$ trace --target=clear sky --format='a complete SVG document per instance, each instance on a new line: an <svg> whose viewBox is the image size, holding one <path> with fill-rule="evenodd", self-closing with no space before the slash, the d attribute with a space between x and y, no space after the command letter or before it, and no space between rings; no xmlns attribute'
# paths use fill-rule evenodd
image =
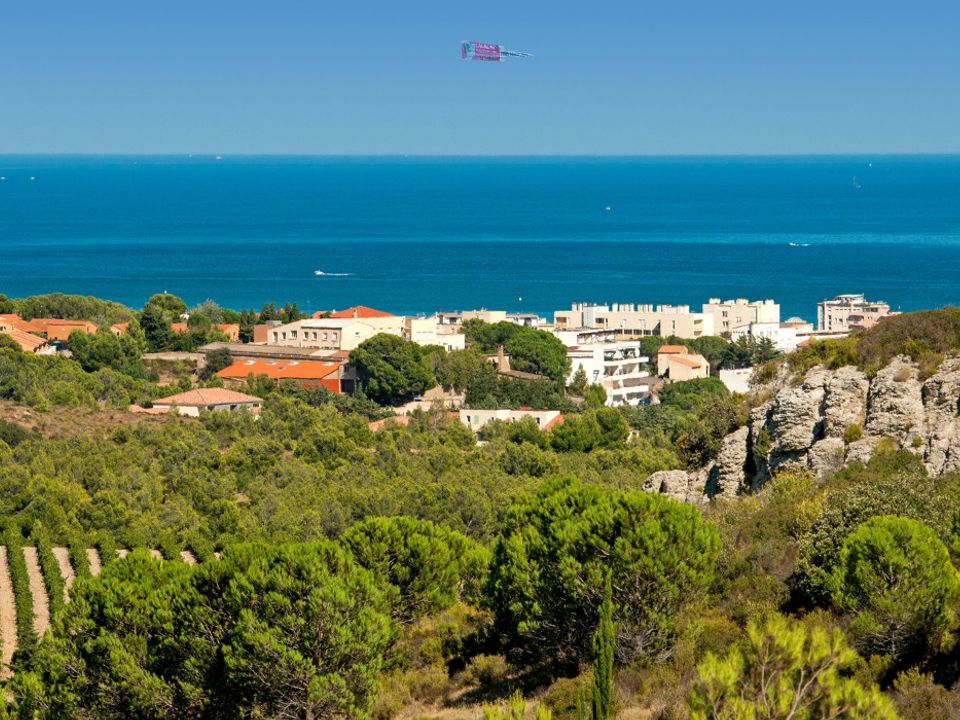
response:
<svg viewBox="0 0 960 720"><path fill-rule="evenodd" d="M943 0L481 0L0 0L0 153L154 153L493 154L960 153L960 1ZM497 42L537 57L498 64L460 61L458 43L466 39Z"/></svg>

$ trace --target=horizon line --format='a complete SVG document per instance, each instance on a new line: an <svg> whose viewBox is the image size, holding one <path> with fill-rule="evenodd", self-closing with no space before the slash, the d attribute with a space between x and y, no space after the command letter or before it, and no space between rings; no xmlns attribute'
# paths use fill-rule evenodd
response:
<svg viewBox="0 0 960 720"><path fill-rule="evenodd" d="M193 152L180 151L174 152L0 152L0 157L168 157L173 158L186 157L255 158L278 157L301 158L459 158L493 159L498 158L630 158L643 159L666 158L823 158L846 157L960 157L960 150L929 152L801 152L779 153L746 152L736 153L698 153L694 152L662 153L404 153L349 153L240 152L209 151Z"/></svg>

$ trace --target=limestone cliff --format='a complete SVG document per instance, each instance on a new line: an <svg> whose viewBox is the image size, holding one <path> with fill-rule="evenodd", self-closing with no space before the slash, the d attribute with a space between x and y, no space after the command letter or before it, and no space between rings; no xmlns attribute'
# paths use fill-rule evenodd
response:
<svg viewBox="0 0 960 720"><path fill-rule="evenodd" d="M651 476L645 489L667 493L691 503L714 497L731 497L762 485L777 470L803 467L822 477L853 461L868 462L881 438L887 438L906 449L921 454L931 475L960 470L960 357L945 360L934 375L922 381L916 364L907 356L899 356L870 379L854 366L831 370L818 366L797 380L784 371L768 385L758 390L758 397L767 398L752 410L748 424L725 437L716 461L696 472L669 471Z"/></svg>

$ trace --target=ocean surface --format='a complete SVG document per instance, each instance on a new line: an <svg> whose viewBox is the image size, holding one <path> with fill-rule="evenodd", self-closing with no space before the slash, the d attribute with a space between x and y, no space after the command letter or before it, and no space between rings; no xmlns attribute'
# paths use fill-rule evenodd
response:
<svg viewBox="0 0 960 720"><path fill-rule="evenodd" d="M308 311L363 304L403 314L485 307L548 313L577 301L699 304L711 297L773 298L782 304L782 315L814 319L817 301L840 293L861 292L904 310L960 303L960 157L618 158L428 158L181 157L0 156L0 292L12 296L60 291L100 296L138 307L154 292L169 291L193 303L210 298L233 309L292 300Z"/></svg>

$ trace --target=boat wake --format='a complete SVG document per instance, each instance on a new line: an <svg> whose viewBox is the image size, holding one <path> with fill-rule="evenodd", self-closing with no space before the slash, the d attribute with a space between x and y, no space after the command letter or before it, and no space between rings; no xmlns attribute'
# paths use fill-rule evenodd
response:
<svg viewBox="0 0 960 720"><path fill-rule="evenodd" d="M354 273L341 273L325 272L321 270L315 270L313 275L320 277L320 276L331 277L343 277L352 276Z"/></svg>

